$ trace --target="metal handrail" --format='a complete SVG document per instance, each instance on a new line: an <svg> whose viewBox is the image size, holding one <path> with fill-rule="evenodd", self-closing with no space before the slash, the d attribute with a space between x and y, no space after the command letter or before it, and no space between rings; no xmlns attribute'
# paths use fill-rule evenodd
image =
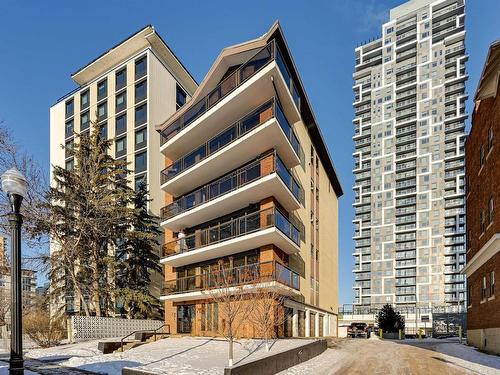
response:
<svg viewBox="0 0 500 375"><path fill-rule="evenodd" d="M123 352L124 340L129 337L136 334L137 333L153 333L154 339L154 341L156 341L156 337L158 333L158 330L162 328L167 326L168 328L168 334L170 334L170 325L166 323L163 323L161 326L156 329L150 330L137 330L125 336L120 339L120 352Z"/></svg>

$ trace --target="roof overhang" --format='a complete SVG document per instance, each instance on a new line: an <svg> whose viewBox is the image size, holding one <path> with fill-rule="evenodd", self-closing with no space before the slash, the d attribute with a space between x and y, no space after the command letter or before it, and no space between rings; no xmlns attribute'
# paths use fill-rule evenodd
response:
<svg viewBox="0 0 500 375"><path fill-rule="evenodd" d="M301 79L299 75L280 25L277 20L265 34L258 38L250 41L224 48L221 52L189 101L178 111L161 124L156 125L156 130L160 132L173 122L190 108L191 105L197 103L203 96L208 94L211 89L213 89L225 71L221 66L227 68L231 65L225 63L230 60L232 55L241 54L247 51L249 52L255 49L264 47L270 40L275 39L279 46L287 65L292 68L290 73L294 81L298 83L297 90L303 100L301 107L301 116L336 194L338 198L343 195L343 191L331 157L308 98ZM248 57L252 57L250 53Z"/></svg>
<svg viewBox="0 0 500 375"><path fill-rule="evenodd" d="M126 60L137 53L149 47L168 65L172 72L190 94L194 93L197 87L197 82L183 65L173 52L155 30L153 26L148 25L116 45L71 75L72 79L81 86L85 85L94 80L104 72L112 68L121 62Z"/></svg>
<svg viewBox="0 0 500 375"><path fill-rule="evenodd" d="M489 49L485 64L484 65L476 92L474 100L475 101L483 100L492 97L496 97L497 93L500 74L500 39L492 43Z"/></svg>

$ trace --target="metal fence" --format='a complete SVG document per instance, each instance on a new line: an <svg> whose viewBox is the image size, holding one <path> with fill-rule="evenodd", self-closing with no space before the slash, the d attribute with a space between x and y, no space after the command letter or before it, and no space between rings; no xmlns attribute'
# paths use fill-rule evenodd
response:
<svg viewBox="0 0 500 375"><path fill-rule="evenodd" d="M165 322L158 320L124 319L119 318L103 317L71 316L68 320L68 340L71 342L82 340L86 340L104 338L122 337L134 331L141 330L153 330L158 328Z"/></svg>

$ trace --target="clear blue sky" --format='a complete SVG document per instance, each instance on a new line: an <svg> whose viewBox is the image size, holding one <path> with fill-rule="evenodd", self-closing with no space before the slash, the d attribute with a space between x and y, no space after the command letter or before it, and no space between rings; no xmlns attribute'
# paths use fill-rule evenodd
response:
<svg viewBox="0 0 500 375"><path fill-rule="evenodd" d="M353 278L351 270L353 266L352 251L353 185L352 166L353 141L352 76L354 61L354 49L357 44L379 35L381 23L388 19L388 9L404 2L403 0L335 0L315 1L283 0L243 2L229 1L100 1L88 0L81 4L65 1L20 1L2 0L0 8L0 121L13 130L16 140L35 156L48 170L49 156L49 107L61 96L75 87L69 75L118 42L148 24L152 24L199 82L223 47L260 36L278 19L281 23L335 164L345 193L340 203L340 261L339 265L340 303L351 303ZM467 48L470 55L468 93L473 96L489 44L500 36L500 0L468 0L466 6Z"/></svg>

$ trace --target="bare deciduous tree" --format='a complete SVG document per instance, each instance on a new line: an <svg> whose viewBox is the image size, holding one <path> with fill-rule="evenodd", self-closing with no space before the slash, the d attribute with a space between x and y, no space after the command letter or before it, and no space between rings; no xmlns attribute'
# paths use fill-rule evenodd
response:
<svg viewBox="0 0 500 375"><path fill-rule="evenodd" d="M286 319L284 304L287 298L271 286L263 284L265 285L257 287L251 296L251 302L252 308L248 316L248 320L252 323L256 330L258 335L265 340L265 344L266 352L269 352L270 348L269 343L270 340L278 337L279 331Z"/></svg>
<svg viewBox="0 0 500 375"><path fill-rule="evenodd" d="M258 281L259 269L258 264L236 268L229 268L229 264L219 261L218 269L205 277L211 299L218 305L219 313L222 319L222 323L219 327L219 333L225 337L229 344L228 357L228 365L232 367L234 356L233 351L234 341L242 325L246 322L249 315L251 313L252 305L249 300L249 292L256 281Z"/></svg>

